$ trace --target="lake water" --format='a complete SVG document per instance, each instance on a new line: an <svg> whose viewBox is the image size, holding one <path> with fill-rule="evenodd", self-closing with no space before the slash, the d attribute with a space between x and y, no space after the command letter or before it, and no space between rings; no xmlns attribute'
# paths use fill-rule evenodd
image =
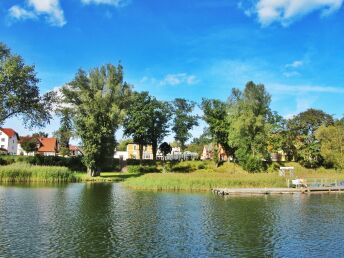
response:
<svg viewBox="0 0 344 258"><path fill-rule="evenodd" d="M81 183L56 186L0 186L0 257L141 257L145 256L166 257L344 257L344 194L286 195L224 198L207 193L159 193L128 190L119 184L87 184Z"/></svg>

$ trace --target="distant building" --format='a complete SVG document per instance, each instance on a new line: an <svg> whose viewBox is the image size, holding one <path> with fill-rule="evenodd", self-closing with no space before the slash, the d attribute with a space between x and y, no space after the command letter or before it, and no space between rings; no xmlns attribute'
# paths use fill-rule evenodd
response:
<svg viewBox="0 0 344 258"><path fill-rule="evenodd" d="M127 150L128 158L131 159L138 159L140 158L139 149L139 144L133 143L129 143L127 146ZM143 152L142 159L153 159L153 155L152 146L150 145L146 145L148 146L143 146Z"/></svg>
<svg viewBox="0 0 344 258"><path fill-rule="evenodd" d="M39 147L37 152L39 155L48 156L56 156L58 152L58 143L57 138L38 138L38 139L40 143L40 147Z"/></svg>
<svg viewBox="0 0 344 258"><path fill-rule="evenodd" d="M35 155L52 156L56 156L58 153L58 143L57 138L50 138L38 137L26 136L24 137L20 137L20 139L18 142L17 155L26 155L31 156ZM23 142L33 139L37 141L37 151L27 153L21 146Z"/></svg>
<svg viewBox="0 0 344 258"><path fill-rule="evenodd" d="M213 159L214 155L214 148L215 146L212 142L211 144L205 145L204 146L201 157L201 160L206 160ZM217 149L218 155L218 159L221 161L227 161L229 158L226 153L223 147L219 144L218 143Z"/></svg>
<svg viewBox="0 0 344 258"><path fill-rule="evenodd" d="M17 132L10 128L0 128L0 150L1 148L3 153L7 152L7 154L14 155L18 154L17 153L17 147L19 139L19 136Z"/></svg>
<svg viewBox="0 0 344 258"><path fill-rule="evenodd" d="M115 150L114 158L117 159L127 160L128 158L128 152L126 151L119 151Z"/></svg>
<svg viewBox="0 0 344 258"><path fill-rule="evenodd" d="M83 154L81 150L78 146L73 145L69 145L70 156L82 156Z"/></svg>

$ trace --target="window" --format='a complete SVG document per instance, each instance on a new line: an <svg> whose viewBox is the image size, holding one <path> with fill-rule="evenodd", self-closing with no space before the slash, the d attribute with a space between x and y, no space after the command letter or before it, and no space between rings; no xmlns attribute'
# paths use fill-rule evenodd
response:
<svg viewBox="0 0 344 258"><path fill-rule="evenodd" d="M1 144L1 148L4 148L6 146L2 145Z"/></svg>
<svg viewBox="0 0 344 258"><path fill-rule="evenodd" d="M1 141L4 142L5 142L5 138L1 138Z"/></svg>
<svg viewBox="0 0 344 258"><path fill-rule="evenodd" d="M134 150L136 150L136 145L134 144L133 148L134 146Z"/></svg>

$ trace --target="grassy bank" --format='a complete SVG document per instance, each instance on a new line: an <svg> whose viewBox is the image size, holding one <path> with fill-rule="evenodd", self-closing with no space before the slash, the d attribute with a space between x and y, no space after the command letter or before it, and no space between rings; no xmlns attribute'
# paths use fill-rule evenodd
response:
<svg viewBox="0 0 344 258"><path fill-rule="evenodd" d="M75 175L72 171L65 167L51 166L34 166L24 163L17 163L5 166L0 166L0 182L75 182L78 180Z"/></svg>
<svg viewBox="0 0 344 258"><path fill-rule="evenodd" d="M124 181L124 185L134 189L155 190L170 190L201 191L207 191L213 188L219 187L224 188L250 188L279 187L287 187L287 178L278 176L278 172L262 173L256 173L254 174L246 172L236 165L232 164L226 164L218 168L212 167L207 167L188 173L150 173L135 177L129 178ZM288 166L295 166L295 177L300 178L323 178L344 181L344 173L338 171L321 168L316 170L306 169L295 163L289 163Z"/></svg>

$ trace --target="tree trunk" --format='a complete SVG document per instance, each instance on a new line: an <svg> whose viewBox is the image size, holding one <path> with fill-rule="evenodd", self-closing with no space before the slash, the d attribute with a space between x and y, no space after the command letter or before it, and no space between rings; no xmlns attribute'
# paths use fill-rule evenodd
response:
<svg viewBox="0 0 344 258"><path fill-rule="evenodd" d="M140 165L142 165L143 151L143 146L144 148L143 144L139 144L139 151Z"/></svg>
<svg viewBox="0 0 344 258"><path fill-rule="evenodd" d="M153 142L152 145L153 156L153 160L156 161L157 146L157 142Z"/></svg>
<svg viewBox="0 0 344 258"><path fill-rule="evenodd" d="M100 169L93 168L89 168L88 166L87 171L87 175L91 177L93 177L100 176Z"/></svg>

